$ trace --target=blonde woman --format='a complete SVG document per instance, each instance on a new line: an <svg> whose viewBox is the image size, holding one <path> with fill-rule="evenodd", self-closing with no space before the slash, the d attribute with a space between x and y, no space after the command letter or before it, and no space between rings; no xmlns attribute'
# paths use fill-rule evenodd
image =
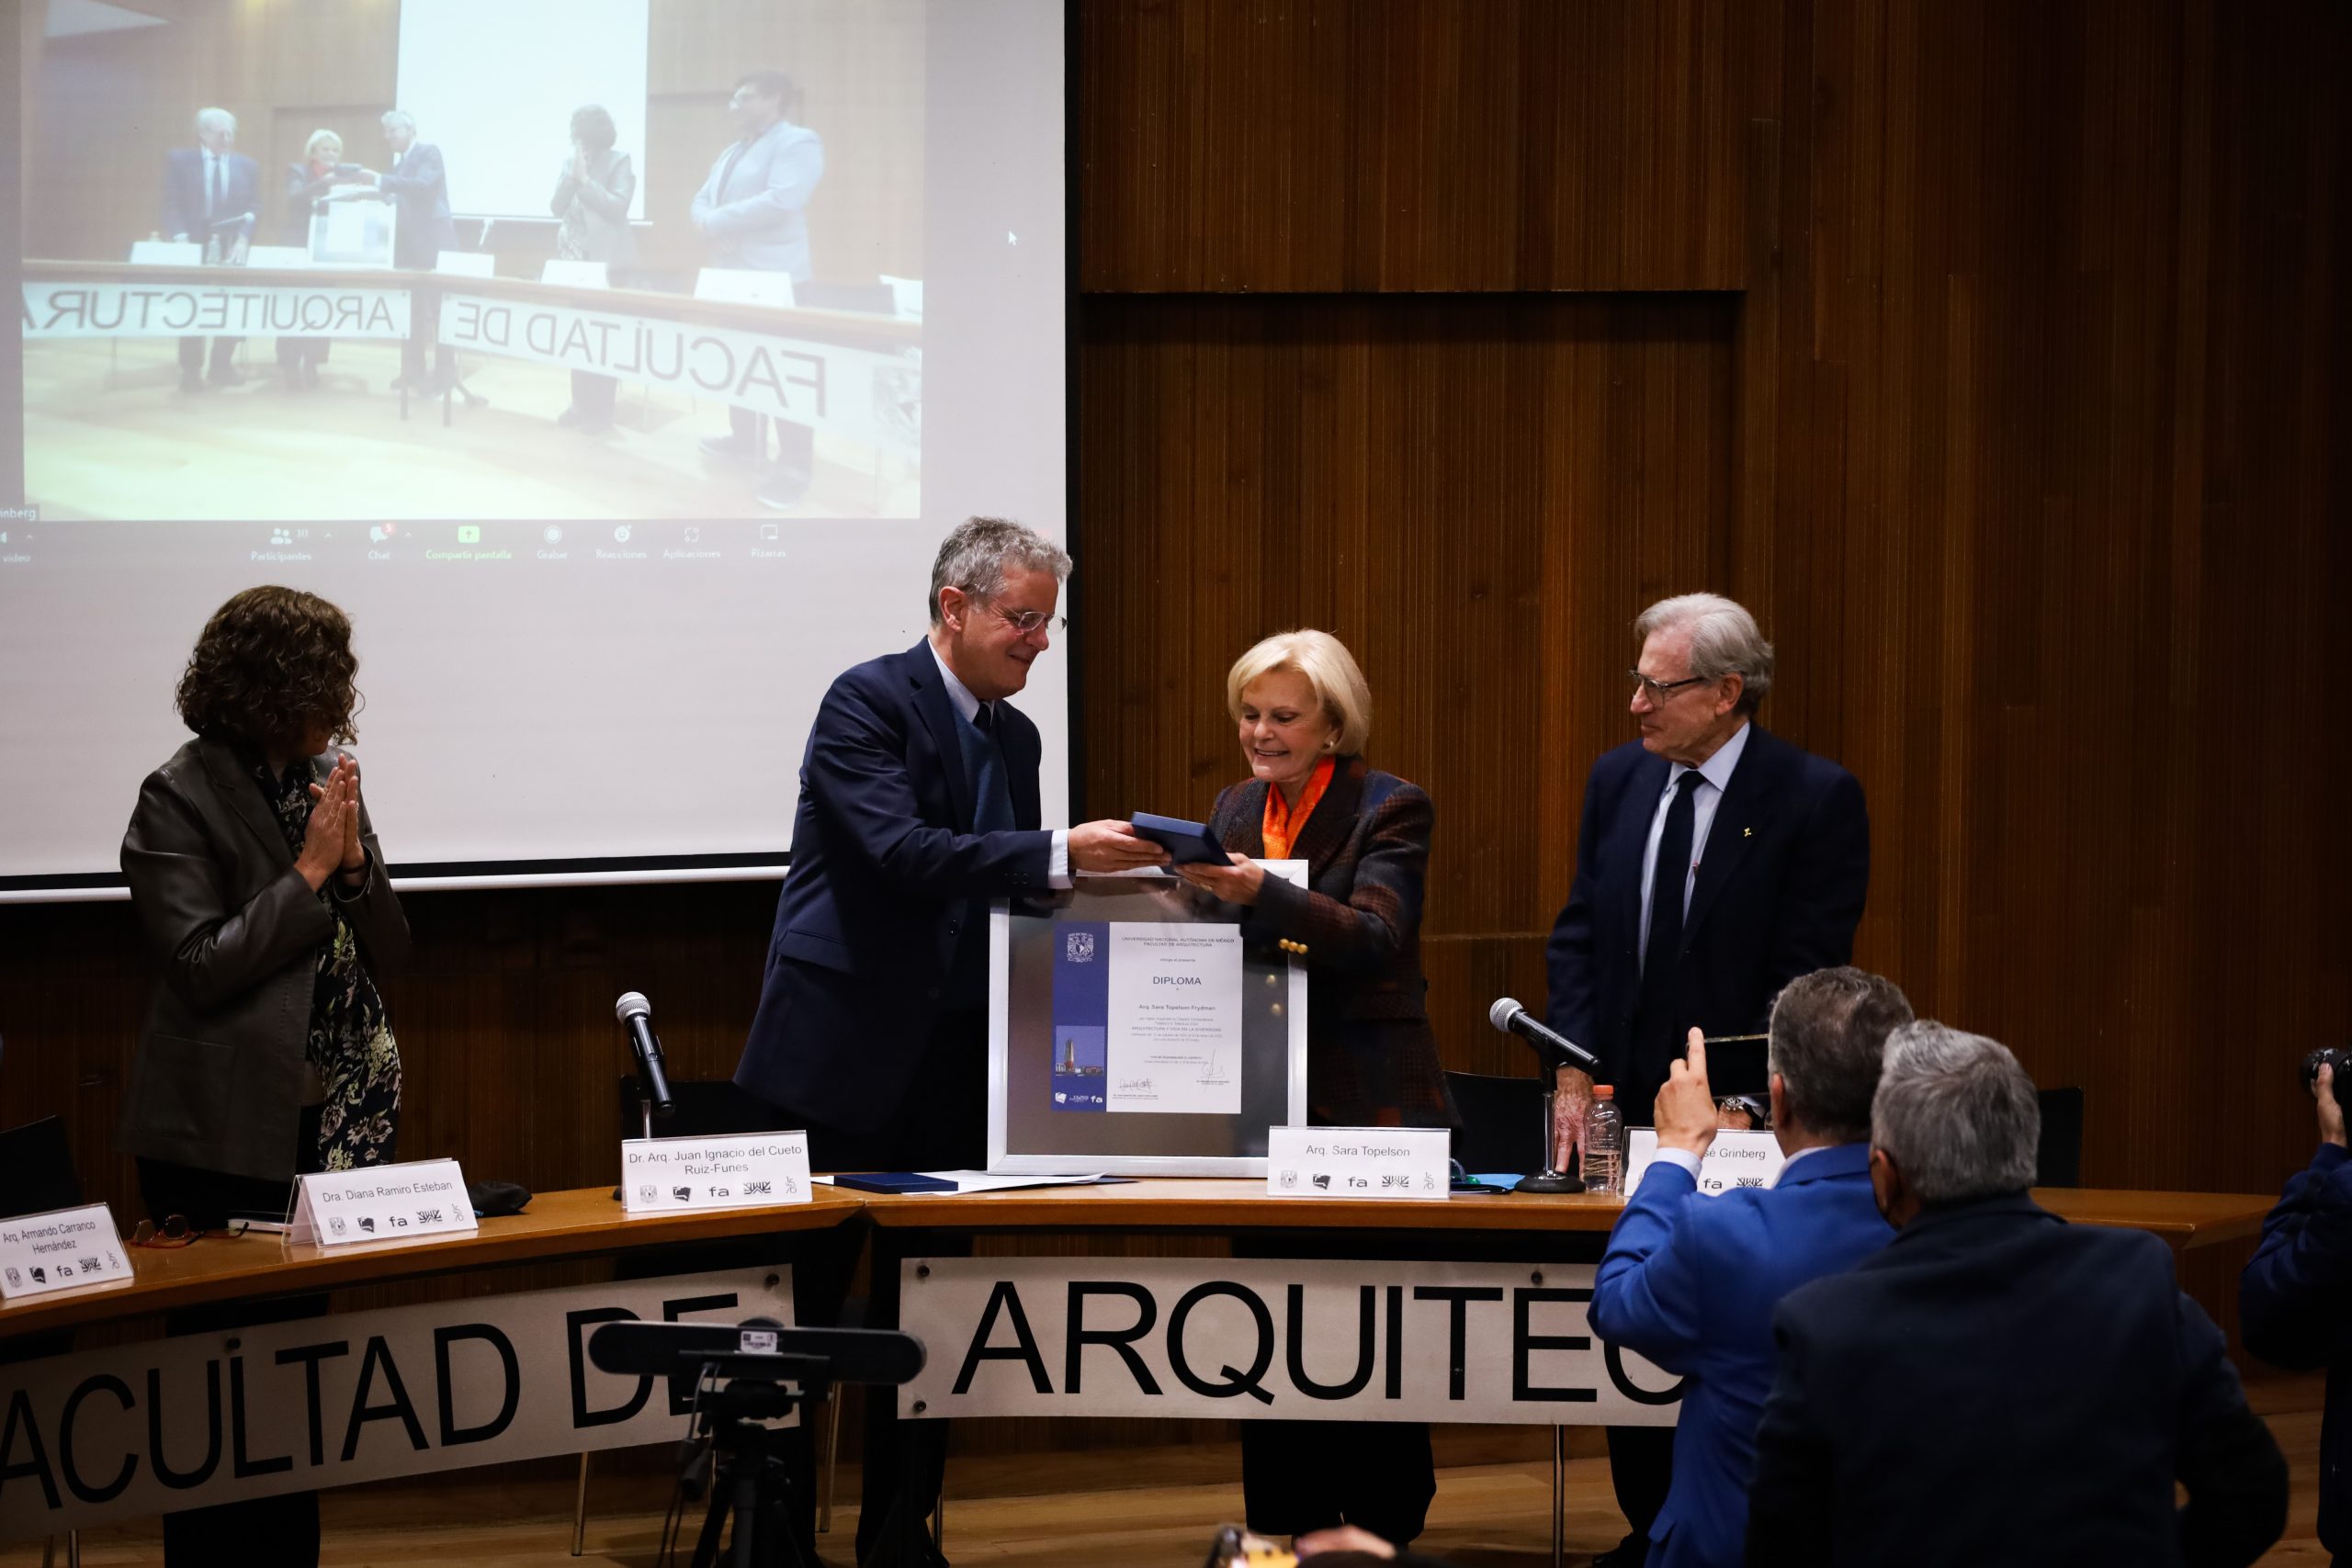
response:
<svg viewBox="0 0 2352 1568"><path fill-rule="evenodd" d="M343 142L335 132L322 129L315 130L306 141L302 162L288 165L282 243L307 247L313 216L323 210L330 190L346 179L337 173L343 159ZM319 367L328 356L329 342L326 338L279 336L276 347L282 390L290 392L316 387Z"/></svg>
<svg viewBox="0 0 2352 1568"><path fill-rule="evenodd" d="M1230 853L1231 864L1178 867L1193 886L1241 908L1245 939L1289 942L1309 975L1308 1108L1316 1124L1452 1126L1455 1122L1427 1014L1419 939L1433 812L1423 790L1366 761L1372 699L1361 668L1336 637L1305 629L1268 637L1243 654L1227 673L1227 702L1250 776L1221 791L1208 825ZM1421 1531L1435 1483L1426 1426L1402 1423L1276 1423L1243 1422L1244 1490L1250 1527L1263 1533L1292 1535L1346 1523L1403 1546ZM1306 861L1305 887L1266 873L1261 860Z"/></svg>

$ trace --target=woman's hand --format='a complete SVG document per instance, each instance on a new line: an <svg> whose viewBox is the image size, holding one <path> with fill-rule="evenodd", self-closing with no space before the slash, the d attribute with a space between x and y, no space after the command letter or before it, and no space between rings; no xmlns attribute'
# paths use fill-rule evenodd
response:
<svg viewBox="0 0 2352 1568"><path fill-rule="evenodd" d="M328 876L341 873L348 882L365 874L367 861L359 826L357 763L347 756L340 758L325 782L309 786L313 802L297 868L314 890L323 886Z"/></svg>
<svg viewBox="0 0 2352 1568"><path fill-rule="evenodd" d="M1237 852L1230 854L1232 864L1224 867L1202 863L1176 866L1176 873L1192 886L1225 902L1243 906L1253 906L1258 901L1264 878L1263 866Z"/></svg>

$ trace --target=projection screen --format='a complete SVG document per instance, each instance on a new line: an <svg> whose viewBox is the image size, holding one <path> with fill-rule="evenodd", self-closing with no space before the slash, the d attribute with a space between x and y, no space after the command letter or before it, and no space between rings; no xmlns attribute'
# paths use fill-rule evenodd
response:
<svg viewBox="0 0 2352 1568"><path fill-rule="evenodd" d="M20 231L23 492L0 525L0 897L114 897L119 843L142 778L187 739L173 694L198 629L229 594L271 581L320 592L351 613L364 701L354 750L389 860L408 886L773 874L787 854L799 755L819 698L838 671L923 635L928 568L943 533L969 513L1010 516L1068 538L1063 7L1054 0L320 0L300 7L185 7L177 21L48 39L22 79L25 122L40 117ZM1057 638L1017 703L1044 730L1046 819L1068 820L1067 643ZM572 110L604 107L617 134L583 166L628 158L631 221L592 222L564 182L582 163ZM236 117L232 156L206 158L196 120L209 107ZM401 182L439 164L447 214ZM379 124L396 107L414 117L414 146L396 150ZM234 81L190 73L187 57L249 62ZM372 261L314 238L359 213L337 240L393 250ZM188 224L215 233L214 253L172 241Z"/></svg>

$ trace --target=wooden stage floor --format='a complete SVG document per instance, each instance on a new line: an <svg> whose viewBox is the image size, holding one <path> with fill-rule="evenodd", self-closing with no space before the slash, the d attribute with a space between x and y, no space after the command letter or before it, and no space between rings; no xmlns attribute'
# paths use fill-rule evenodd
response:
<svg viewBox="0 0 2352 1568"><path fill-rule="evenodd" d="M1217 1442L1159 1449L960 1456L950 1466L945 1551L953 1563L1019 1562L1025 1568L1198 1568L1215 1526L1240 1517L1238 1445ZM578 1562L585 1568L652 1568L668 1484L653 1473L616 1474L608 1463L594 1482L584 1556L569 1557L572 1481L535 1466L532 1480L458 1476L347 1488L323 1499L324 1568L515 1568ZM1548 1560L1549 1461L1462 1462L1499 1439L1523 1449L1526 1435L1450 1430L1440 1434L1441 1484L1430 1528L1416 1548L1468 1568L1533 1568ZM2262 1379L2251 1386L2255 1404L2270 1421L2293 1471L2294 1493L2287 1534L2262 1563L2316 1565L2329 1561L2314 1538L2321 1381L2314 1377ZM1581 1566L1623 1533L1602 1457L1570 1461L1568 1562ZM85 1536L82 1562L95 1568L160 1562L160 1529L151 1520ZM842 1505L819 1551L832 1565L851 1562L856 1510L855 1468L844 1465L837 1483ZM0 1550L5 1568L39 1563L39 1545Z"/></svg>

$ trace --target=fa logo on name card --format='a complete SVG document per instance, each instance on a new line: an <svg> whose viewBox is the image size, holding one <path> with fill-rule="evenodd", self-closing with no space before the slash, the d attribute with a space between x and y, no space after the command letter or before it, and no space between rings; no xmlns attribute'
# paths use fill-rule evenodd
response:
<svg viewBox="0 0 2352 1568"><path fill-rule="evenodd" d="M1088 931L1072 931L1067 936L1066 953L1068 961L1074 964L1091 963L1095 955L1096 944L1094 933Z"/></svg>

